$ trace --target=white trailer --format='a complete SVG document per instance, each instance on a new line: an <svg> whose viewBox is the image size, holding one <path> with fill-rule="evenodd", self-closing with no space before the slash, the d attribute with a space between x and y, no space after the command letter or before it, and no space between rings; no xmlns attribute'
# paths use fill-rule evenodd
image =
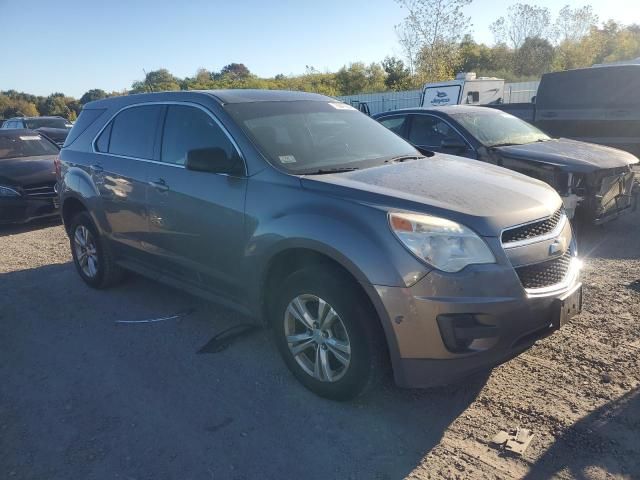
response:
<svg viewBox="0 0 640 480"><path fill-rule="evenodd" d="M429 107L460 104L468 104L477 105L502 103L504 95L504 79L492 77L476 77L476 73L471 72L459 73L454 80L436 83L431 83L424 85L422 93L421 106L425 107Z"/></svg>

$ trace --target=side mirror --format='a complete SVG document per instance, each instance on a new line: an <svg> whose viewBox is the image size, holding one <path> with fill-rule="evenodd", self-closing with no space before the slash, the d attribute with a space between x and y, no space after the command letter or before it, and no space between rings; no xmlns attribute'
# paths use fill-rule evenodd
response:
<svg viewBox="0 0 640 480"><path fill-rule="evenodd" d="M213 173L218 173L234 175L241 175L244 173L240 159L236 156L230 157L223 149L216 147L196 149L187 152L185 167L190 170Z"/></svg>
<svg viewBox="0 0 640 480"><path fill-rule="evenodd" d="M467 144L460 139L454 138L449 138L441 140L441 148L447 150L462 151L467 149Z"/></svg>

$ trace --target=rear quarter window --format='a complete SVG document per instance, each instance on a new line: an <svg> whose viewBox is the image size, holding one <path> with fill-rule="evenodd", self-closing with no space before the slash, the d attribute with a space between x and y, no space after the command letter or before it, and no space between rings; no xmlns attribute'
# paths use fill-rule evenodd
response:
<svg viewBox="0 0 640 480"><path fill-rule="evenodd" d="M65 140L63 147L66 147L70 145L90 126L107 110L105 109L83 109Z"/></svg>

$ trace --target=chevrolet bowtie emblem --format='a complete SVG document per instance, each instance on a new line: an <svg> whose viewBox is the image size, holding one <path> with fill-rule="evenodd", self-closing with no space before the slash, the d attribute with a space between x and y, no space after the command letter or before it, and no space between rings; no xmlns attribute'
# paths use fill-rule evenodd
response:
<svg viewBox="0 0 640 480"><path fill-rule="evenodd" d="M564 238L557 238L549 247L549 255L551 256L560 253L564 253L566 249L566 242Z"/></svg>

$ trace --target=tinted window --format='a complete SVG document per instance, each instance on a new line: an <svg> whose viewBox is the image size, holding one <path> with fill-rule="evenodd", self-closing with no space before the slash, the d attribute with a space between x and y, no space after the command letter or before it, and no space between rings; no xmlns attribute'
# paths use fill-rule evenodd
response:
<svg viewBox="0 0 640 480"><path fill-rule="evenodd" d="M161 161L172 164L185 165L188 150L207 148L220 148L225 151L230 159L238 156L234 146L220 127L208 114L196 107L170 105L168 108L164 127L161 156Z"/></svg>
<svg viewBox="0 0 640 480"><path fill-rule="evenodd" d="M436 117L428 115L416 115L413 118L409 136L409 141L416 145L439 147L444 139L464 141L448 123Z"/></svg>
<svg viewBox="0 0 640 480"><path fill-rule="evenodd" d="M162 107L158 105L146 105L126 109L117 115L112 123L111 136L109 144L109 153L145 159L153 159L154 145L157 129L158 121Z"/></svg>
<svg viewBox="0 0 640 480"><path fill-rule="evenodd" d="M102 132L95 143L95 147L98 152L109 152L109 144L111 129L113 122L110 122Z"/></svg>
<svg viewBox="0 0 640 480"><path fill-rule="evenodd" d="M59 128L63 129L67 127L68 122L62 118L32 118L34 119L25 120L26 128L35 129L44 127L51 128Z"/></svg>
<svg viewBox="0 0 640 480"><path fill-rule="evenodd" d="M72 129L69 133L65 141L64 146L70 145L77 138L99 117L105 112L105 109L83 109L81 112Z"/></svg>
<svg viewBox="0 0 640 480"><path fill-rule="evenodd" d="M272 164L292 173L303 174L312 174L322 170L341 168L363 168L380 164L386 160L399 156L418 154L413 147L376 121L345 104L336 102L312 101L285 101L245 103L232 103L225 106L227 111L245 131Z"/></svg>
<svg viewBox="0 0 640 480"><path fill-rule="evenodd" d="M18 135L10 134L4 134L0 135L0 158L12 158L47 155L56 155L59 150L53 143L45 139L40 135L32 133Z"/></svg>
<svg viewBox="0 0 640 480"><path fill-rule="evenodd" d="M399 135L403 135L404 131L405 124L408 117L406 115L402 116L399 116L381 119L380 123L390 130Z"/></svg>

